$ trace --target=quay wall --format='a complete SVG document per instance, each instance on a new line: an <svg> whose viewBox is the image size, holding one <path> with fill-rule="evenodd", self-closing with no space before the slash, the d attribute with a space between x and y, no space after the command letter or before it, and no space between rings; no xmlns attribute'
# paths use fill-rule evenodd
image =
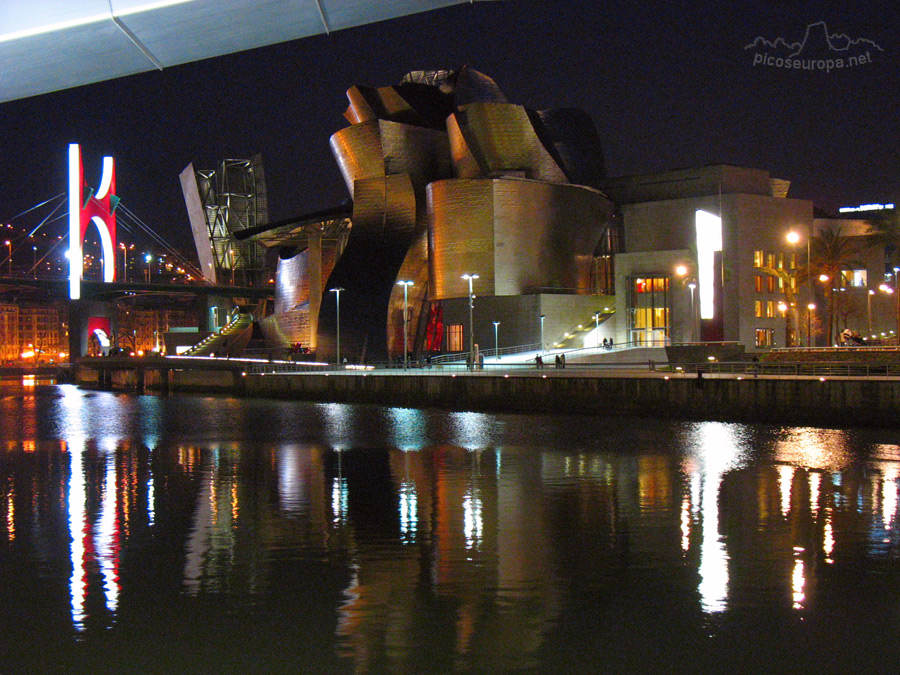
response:
<svg viewBox="0 0 900 675"><path fill-rule="evenodd" d="M177 366L136 368L133 360L130 367L101 367L98 363L78 369L77 381L80 385L139 391L204 392L322 402L368 403L406 407L438 407L457 410L635 415L729 421L765 422L798 425L847 427L862 426L894 427L900 419L900 377L814 377L777 375L741 376L730 374L693 374L650 372L589 373L550 371L546 375L533 371L505 375L487 372L461 373L455 376L445 373L316 372L285 374L254 374L234 363L222 368Z"/></svg>
<svg viewBox="0 0 900 675"><path fill-rule="evenodd" d="M484 375L457 376L401 375L303 375L247 375L245 395L315 401L369 403L407 407L439 407L460 410L636 415L730 421L744 421L825 426L894 426L900 418L900 380L869 378L862 379L774 378L755 378L676 376L667 377L655 375L610 377L587 376L511 377Z"/></svg>

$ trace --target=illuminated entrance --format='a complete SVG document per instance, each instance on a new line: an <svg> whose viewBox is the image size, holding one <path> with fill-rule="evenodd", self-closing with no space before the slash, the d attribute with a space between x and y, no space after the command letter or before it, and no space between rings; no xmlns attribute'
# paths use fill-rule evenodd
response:
<svg viewBox="0 0 900 675"><path fill-rule="evenodd" d="M628 289L629 343L645 346L659 346L667 343L670 328L669 323L670 310L669 305L669 279L665 277L650 277L642 276L628 278Z"/></svg>

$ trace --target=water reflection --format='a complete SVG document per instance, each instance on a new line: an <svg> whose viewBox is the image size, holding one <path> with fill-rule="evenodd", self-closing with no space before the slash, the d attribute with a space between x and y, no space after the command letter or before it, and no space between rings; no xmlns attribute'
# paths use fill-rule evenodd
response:
<svg viewBox="0 0 900 675"><path fill-rule="evenodd" d="M869 616L900 622L900 592L890 582L900 574L897 438L839 431L657 422L605 428L596 419L449 414L393 408L248 403L307 430L301 439L215 437L222 412L251 419L235 400L162 398L151 405L133 397L89 395L74 389L54 388L52 400L37 392L3 402L5 426L10 410L44 431L35 439L7 441L0 455L0 572L28 587L28 594L0 588L4 609L48 628L37 632L12 624L0 641L0 670L14 672L4 653L34 660L47 646L77 654L78 645L103 645L106 659L127 671L128 646L152 634L170 656L164 669L204 672L185 645L196 644L233 672L251 636L262 643L252 656L266 672L287 672L278 664L304 662L309 672L585 672L584 664L604 663L611 671L632 670L632 654L641 654L641 671L714 670L717 662L738 662L745 644L777 643L772 653L803 655L812 664L837 630L878 641L878 634L861 634ZM179 408L190 407L196 438L173 437ZM876 653L900 656L898 648L879 640ZM53 622L59 613L66 615L66 631Z"/></svg>

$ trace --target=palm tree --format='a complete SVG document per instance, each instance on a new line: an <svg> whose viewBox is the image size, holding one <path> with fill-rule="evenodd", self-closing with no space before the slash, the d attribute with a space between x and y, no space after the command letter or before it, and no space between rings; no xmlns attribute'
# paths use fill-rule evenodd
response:
<svg viewBox="0 0 900 675"><path fill-rule="evenodd" d="M797 331L796 335L799 336L799 309L797 305L796 293L801 284L807 279L809 272L808 267L800 267L795 269L760 267L759 271L778 279L785 295L785 303L788 308L785 317L785 347L794 346L792 338L791 314L793 309L794 326Z"/></svg>
<svg viewBox="0 0 900 675"><path fill-rule="evenodd" d="M855 238L844 236L842 232L842 227L838 225L822 229L811 241L811 267L818 270L827 277L830 283L826 284L825 293L828 303L828 312L827 345L833 344L837 300L836 289L844 286L843 271L862 264L855 257L858 253L858 243Z"/></svg>

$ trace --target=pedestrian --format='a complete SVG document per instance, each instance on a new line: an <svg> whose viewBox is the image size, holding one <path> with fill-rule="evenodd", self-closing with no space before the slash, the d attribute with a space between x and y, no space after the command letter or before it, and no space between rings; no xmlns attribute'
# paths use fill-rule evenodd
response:
<svg viewBox="0 0 900 675"><path fill-rule="evenodd" d="M561 358L559 354L558 353L555 357L555 368L559 369L560 367L561 369Z"/></svg>
<svg viewBox="0 0 900 675"><path fill-rule="evenodd" d="M538 369L542 369L543 367L543 360L541 356L537 355L535 359L536 367Z"/></svg>
<svg viewBox="0 0 900 675"><path fill-rule="evenodd" d="M560 367L565 370L566 364L566 359L565 354L561 354L560 357Z"/></svg>

